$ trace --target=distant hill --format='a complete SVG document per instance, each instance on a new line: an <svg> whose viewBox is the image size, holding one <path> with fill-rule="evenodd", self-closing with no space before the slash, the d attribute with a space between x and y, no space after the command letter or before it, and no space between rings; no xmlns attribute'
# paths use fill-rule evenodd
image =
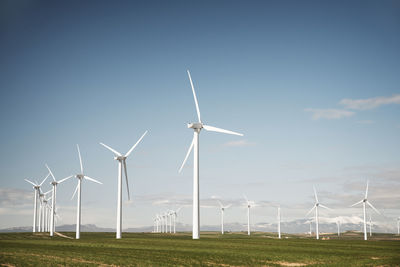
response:
<svg viewBox="0 0 400 267"><path fill-rule="evenodd" d="M301 219L282 223L281 224L281 229L282 233L308 233L310 229L309 220L305 219ZM277 232L277 224L275 223L264 222L251 225L251 231L266 232ZM107 228L99 227L93 224L81 225L81 232L115 232L115 228ZM243 231L247 231L247 223L225 223L224 227L225 231L236 232ZM363 231L362 224L347 223L343 223L340 227L341 232L350 231ZM320 233L337 233L337 227L335 223L320 223ZM3 229L0 229L0 232L32 232L32 226L25 226L23 227L15 227ZM153 226L145 226L143 227L132 227L123 229L123 232L153 232ZM75 224L66 224L57 226L57 232L75 232ZM385 225L373 225L373 232L387 233L394 231L389 227L385 227ZM176 231L183 232L192 230L192 226L188 224L176 223ZM220 231L220 225L201 225L201 231ZM312 222L312 231L315 232L315 224Z"/></svg>

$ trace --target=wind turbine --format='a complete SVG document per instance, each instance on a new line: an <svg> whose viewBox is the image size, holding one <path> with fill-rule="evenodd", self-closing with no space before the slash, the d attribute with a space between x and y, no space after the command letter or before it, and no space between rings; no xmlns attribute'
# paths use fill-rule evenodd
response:
<svg viewBox="0 0 400 267"><path fill-rule="evenodd" d="M369 181L367 181L367 183L365 195L363 199L356 203L350 206L351 207L355 206L362 203L363 205L363 212L364 230L364 240L367 240L367 235L366 218L366 204L368 204L373 210L379 214L381 213L367 200L368 193Z"/></svg>
<svg viewBox="0 0 400 267"><path fill-rule="evenodd" d="M319 239L319 222L318 211L318 207L321 207L326 209L331 210L331 209L325 206L320 203L319 203L316 190L314 186L313 189L314 189L315 201L316 201L313 207L306 215L306 216L312 212L315 208L315 212L316 230L316 239Z"/></svg>
<svg viewBox="0 0 400 267"><path fill-rule="evenodd" d="M55 178L52 172L48 166L47 164L45 165L51 175L53 179L53 180L51 183L53 187L52 194L52 206L50 224L50 236L53 236L55 231L55 223L54 218L55 214L56 202L56 197L57 185L73 177L72 175L58 181Z"/></svg>
<svg viewBox="0 0 400 267"><path fill-rule="evenodd" d="M229 208L230 206L231 208L231 204L230 204L226 206L222 206L224 205L220 202L222 201L217 200L220 206L221 212L221 234L224 234L224 213L225 209Z"/></svg>
<svg viewBox="0 0 400 267"><path fill-rule="evenodd" d="M33 232L36 232L37 224L37 220L38 198L40 190L40 188L45 181L46 181L50 174L49 172L46 177L44 179L40 184L35 183L27 179L23 179L27 182L33 185L34 191L34 206L33 223Z"/></svg>
<svg viewBox="0 0 400 267"><path fill-rule="evenodd" d="M371 214L368 215L370 215L369 220L369 226L370 238L372 235L372 221Z"/></svg>
<svg viewBox="0 0 400 267"><path fill-rule="evenodd" d="M281 239L281 219L280 206L278 206L278 212L277 216L278 220L278 238Z"/></svg>
<svg viewBox="0 0 400 267"><path fill-rule="evenodd" d="M174 227L174 235L176 232L176 220L178 212L180 211L182 207L179 207L177 210L173 211L173 215Z"/></svg>
<svg viewBox="0 0 400 267"><path fill-rule="evenodd" d="M194 152L193 185L193 222L192 239L200 239L200 216L199 183L199 136L200 132L203 128L207 131L211 131L229 134L243 136L243 134L203 124L201 120L199 107L193 84L189 70L187 70L188 75L190 82L195 103L198 120L198 122L188 124L188 128L192 128L194 131L194 135L192 141L185 158L179 170L180 173L192 149L194 148Z"/></svg>
<svg viewBox="0 0 400 267"><path fill-rule="evenodd" d="M247 221L248 235L250 235L250 213L251 203L244 194L243 197L245 198L247 206Z"/></svg>
<svg viewBox="0 0 400 267"><path fill-rule="evenodd" d="M42 194L41 189L39 189L39 213L38 228L38 232L44 232L44 227L45 223L44 219L45 219L44 213L45 209L44 200L46 195L51 192L51 190L45 193L43 193Z"/></svg>
<svg viewBox="0 0 400 267"><path fill-rule="evenodd" d="M123 155L114 149L108 146L103 143L99 143L103 146L115 154L115 155L114 159L118 161L118 188L117 211L117 219L116 234L116 238L119 239L121 238L122 226L122 176L123 168L125 172L126 184L127 188L128 200L130 200L130 198L128 180L126 164L126 159L140 142L147 133L149 131L145 131L145 132L140 138L131 148L125 155Z"/></svg>
<svg viewBox="0 0 400 267"><path fill-rule="evenodd" d="M103 184L102 183L96 180L85 175L84 174L82 160L80 152L79 146L77 143L77 148L79 157L80 165L80 171L82 171L74 176L78 179L78 183L71 199L73 199L76 193L78 192L77 199L77 212L76 231L76 239L80 239L80 235L81 217L81 194L82 180L85 179L99 184Z"/></svg>
<svg viewBox="0 0 400 267"><path fill-rule="evenodd" d="M337 233L339 237L340 235L340 223L341 225L340 220L338 220L336 221L337 227Z"/></svg>

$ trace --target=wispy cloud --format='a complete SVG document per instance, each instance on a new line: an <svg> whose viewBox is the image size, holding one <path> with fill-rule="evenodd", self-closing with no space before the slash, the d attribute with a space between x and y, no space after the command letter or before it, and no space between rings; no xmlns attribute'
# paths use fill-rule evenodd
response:
<svg viewBox="0 0 400 267"><path fill-rule="evenodd" d="M322 109L306 108L305 111L313 113L312 119L313 118L314 120L323 119L338 119L353 116L355 113L351 111L339 109Z"/></svg>
<svg viewBox="0 0 400 267"><path fill-rule="evenodd" d="M251 142L250 142L247 140L241 140L237 141L234 141L228 142L222 145L225 147L238 147L251 146L256 144Z"/></svg>
<svg viewBox="0 0 400 267"><path fill-rule="evenodd" d="M376 123L374 121L370 120L361 120L356 122L359 124L371 124Z"/></svg>
<svg viewBox="0 0 400 267"><path fill-rule="evenodd" d="M4 207L5 206L12 206L25 205L28 203L30 204L33 200L33 196L34 194L32 189L32 192L31 192L24 190L8 188L0 188L0 205Z"/></svg>
<svg viewBox="0 0 400 267"><path fill-rule="evenodd" d="M379 97L363 99L343 99L338 103L348 109L359 110L366 110L376 108L383 105L394 104L400 104L400 94L395 94L395 95L388 97Z"/></svg>

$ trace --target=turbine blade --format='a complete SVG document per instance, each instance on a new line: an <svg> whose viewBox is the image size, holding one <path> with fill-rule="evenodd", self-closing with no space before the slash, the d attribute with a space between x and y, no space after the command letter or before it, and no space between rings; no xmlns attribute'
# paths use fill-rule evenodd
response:
<svg viewBox="0 0 400 267"><path fill-rule="evenodd" d="M194 135L190 146L188 150L184 160L178 172L180 173L182 170L189 156L191 151L192 151L194 144Z"/></svg>
<svg viewBox="0 0 400 267"><path fill-rule="evenodd" d="M316 203L320 202L318 200L318 199L316 190L314 185L313 187L314 192Z"/></svg>
<svg viewBox="0 0 400 267"><path fill-rule="evenodd" d="M46 163L45 165L49 171L49 172L51 175L54 181L56 181L56 180L52 172ZM46 179L47 179L47 178L46 177Z"/></svg>
<svg viewBox="0 0 400 267"><path fill-rule="evenodd" d="M218 200L217 201L219 204L222 209L223 207L222 203Z"/></svg>
<svg viewBox="0 0 400 267"><path fill-rule="evenodd" d="M189 70L187 70L187 71L189 78L193 94L196 107L197 114L199 122L201 122L201 119L199 107L197 98L193 84Z"/></svg>
<svg viewBox="0 0 400 267"><path fill-rule="evenodd" d="M368 201L365 202L376 212L380 215L382 214Z"/></svg>
<svg viewBox="0 0 400 267"><path fill-rule="evenodd" d="M130 197L129 186L127 172L126 162L124 159L123 164L124 162L124 168L126 180L127 192L128 196L128 200L130 200Z"/></svg>
<svg viewBox="0 0 400 267"><path fill-rule="evenodd" d="M226 209L231 207L233 205L231 204L228 205L224 207Z"/></svg>
<svg viewBox="0 0 400 267"><path fill-rule="evenodd" d="M319 204L319 206L328 210L332 211L332 209L321 204Z"/></svg>
<svg viewBox="0 0 400 267"><path fill-rule="evenodd" d="M367 182L366 192L365 195L365 199L367 199L368 192L369 182L368 180Z"/></svg>
<svg viewBox="0 0 400 267"><path fill-rule="evenodd" d="M108 146L103 143L100 142L100 144L111 151L116 155L118 156L122 156L122 154L112 148Z"/></svg>
<svg viewBox="0 0 400 267"><path fill-rule="evenodd" d="M309 216L307 215L310 214L316 207L316 206L315 204L312 208L305 216Z"/></svg>
<svg viewBox="0 0 400 267"><path fill-rule="evenodd" d="M69 176L59 181L58 180L58 184L59 184L73 177L72 175L70 176Z"/></svg>
<svg viewBox="0 0 400 267"><path fill-rule="evenodd" d="M36 186L38 185L26 179L23 179L34 186Z"/></svg>
<svg viewBox="0 0 400 267"><path fill-rule="evenodd" d="M52 189L50 189L50 190L42 194L45 195L49 193L52 192Z"/></svg>
<svg viewBox="0 0 400 267"><path fill-rule="evenodd" d="M135 144L135 146L134 144L130 150L129 150L125 156L126 157L128 157L134 149L141 141L147 133L148 131L146 130L142 136L140 138Z"/></svg>
<svg viewBox="0 0 400 267"><path fill-rule="evenodd" d="M246 195L244 193L243 196L249 206L249 201Z"/></svg>
<svg viewBox="0 0 400 267"><path fill-rule="evenodd" d="M212 126L207 125L203 125L203 128L208 131L211 131L216 132L229 134L234 135L243 136L243 134L227 130L219 128Z"/></svg>
<svg viewBox="0 0 400 267"><path fill-rule="evenodd" d="M79 146L77 143L77 148L79 157L81 172L82 175L83 173L83 167L81 155Z"/></svg>
<svg viewBox="0 0 400 267"><path fill-rule="evenodd" d="M79 185L79 183L78 183L73 194L71 198L71 201L73 199L78 189Z"/></svg>
<svg viewBox="0 0 400 267"><path fill-rule="evenodd" d="M48 177L49 179L50 174L49 172L46 176L47 177L43 179L43 180L39 185L39 186L43 186L41 185L45 182L43 181L46 181Z"/></svg>
<svg viewBox="0 0 400 267"><path fill-rule="evenodd" d="M351 207L355 206L362 203L363 201L364 200L360 200L360 201L350 206Z"/></svg>
<svg viewBox="0 0 400 267"><path fill-rule="evenodd" d="M101 182L94 179L90 177L86 176L83 177L88 180L102 185L102 183Z"/></svg>

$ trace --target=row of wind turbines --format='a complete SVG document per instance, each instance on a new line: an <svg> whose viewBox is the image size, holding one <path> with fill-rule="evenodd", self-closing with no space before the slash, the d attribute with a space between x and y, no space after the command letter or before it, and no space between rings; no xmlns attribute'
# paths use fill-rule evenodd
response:
<svg viewBox="0 0 400 267"><path fill-rule="evenodd" d="M194 133L191 143L181 166L178 172L181 172L192 150L194 163L193 168L193 208L192 239L200 239L200 209L199 186L199 136L202 129L209 131L241 136L244 134L204 124L201 119L200 111L198 102L192 79L189 71L187 71L194 99L198 121L188 124L187 127L193 129ZM51 199L52 203L49 207L50 211L50 236L54 236L55 228L56 200L57 186L67 180L73 177L72 175L57 181L50 168L46 164L49 174L40 184L24 179L34 186L34 205L33 232L37 231L38 215L38 202L41 208L44 202ZM122 154L104 143L99 143L104 147L109 150L114 154L114 158L118 163L117 213L116 224L116 238L120 239L122 235L122 177L124 172L126 182L128 198L130 200L129 186L128 181L126 159L141 141L147 133L147 130L130 149L126 154ZM78 144L77 146L80 164L80 172L74 176L78 179L78 182L72 198L77 194L76 238L80 239L81 211L81 193L82 181L86 180L100 184L103 184L97 180L84 175L81 155ZM162 215L157 215L154 221L155 232L166 231L167 217L171 220L172 218L176 219L177 211L171 216L171 210ZM41 187L50 174L53 179L52 184L52 197L47 199L46 196L49 192L43 193ZM309 213L315 210L317 240L319 238L318 229L318 207L329 208L319 203L316 192L314 188L316 202ZM364 217L364 229L366 232L365 219L365 204L370 206L379 213L367 200L368 184L367 189L364 199L354 204L355 205L363 203ZM250 236L250 209L251 205L245 196L247 204L248 212L248 233ZM221 211L222 233L224 232L223 225L223 218L224 210L229 206L223 206L220 202ZM278 225L280 238L280 208L278 208L278 215L279 221ZM175 231L175 219L174 221L174 233ZM170 231L172 231L170 222Z"/></svg>

